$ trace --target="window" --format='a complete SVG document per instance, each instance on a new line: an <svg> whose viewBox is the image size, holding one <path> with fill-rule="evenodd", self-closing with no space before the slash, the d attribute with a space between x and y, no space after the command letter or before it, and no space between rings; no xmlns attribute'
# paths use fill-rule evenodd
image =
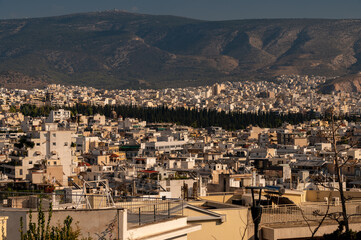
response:
<svg viewBox="0 0 361 240"><path fill-rule="evenodd" d="M29 164L32 164L32 161L29 161Z"/></svg>
<svg viewBox="0 0 361 240"><path fill-rule="evenodd" d="M65 141L64 146L68 146L68 142L66 142Z"/></svg>
<svg viewBox="0 0 361 240"><path fill-rule="evenodd" d="M57 137L56 136L55 132L53 135L52 133L53 137Z"/></svg>
<svg viewBox="0 0 361 240"><path fill-rule="evenodd" d="M19 171L20 176L21 175L23 175L23 170L21 168Z"/></svg>
<svg viewBox="0 0 361 240"><path fill-rule="evenodd" d="M53 142L53 146L56 146L56 142Z"/></svg>
<svg viewBox="0 0 361 240"><path fill-rule="evenodd" d="M36 146L40 146L40 143L36 143Z"/></svg>

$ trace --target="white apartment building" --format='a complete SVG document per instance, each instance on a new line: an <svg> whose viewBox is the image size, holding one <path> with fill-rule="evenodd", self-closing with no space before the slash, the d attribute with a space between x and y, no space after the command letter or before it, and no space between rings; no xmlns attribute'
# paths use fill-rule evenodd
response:
<svg viewBox="0 0 361 240"><path fill-rule="evenodd" d="M27 137L29 142L33 142L34 144L33 148L27 146L17 150L11 155L10 154L11 162L7 165L5 165L5 173L9 178L23 180L30 180L29 169L34 167L34 164L43 162L47 165L54 165L59 164L63 166L63 183L67 183L68 176L72 176L74 173L74 168L75 166L72 160L71 141L72 131L60 130L50 130L46 131L38 131L29 133Z"/></svg>
<svg viewBox="0 0 361 240"><path fill-rule="evenodd" d="M175 141L173 137L169 137L166 141L148 142L144 143L141 144L141 148L143 149L145 154L157 152L170 153L183 150L184 146L187 142L187 141L180 140L182 141Z"/></svg>
<svg viewBox="0 0 361 240"><path fill-rule="evenodd" d="M61 122L70 119L71 115L71 112L67 110L61 109L57 110L52 110L49 115L47 119L46 120L47 123Z"/></svg>
<svg viewBox="0 0 361 240"><path fill-rule="evenodd" d="M118 123L118 127L120 130L125 129L131 129L141 127L145 127L146 125L146 121L139 121L138 119L128 118L123 119L119 119Z"/></svg>

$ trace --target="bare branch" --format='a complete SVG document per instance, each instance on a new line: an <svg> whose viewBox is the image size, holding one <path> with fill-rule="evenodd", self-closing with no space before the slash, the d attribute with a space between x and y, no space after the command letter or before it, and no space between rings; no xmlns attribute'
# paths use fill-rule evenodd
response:
<svg viewBox="0 0 361 240"><path fill-rule="evenodd" d="M300 208L299 207L302 217L306 223L313 237L313 232L309 223L309 218L308 220L304 214L303 210Z"/></svg>
<svg viewBox="0 0 361 240"><path fill-rule="evenodd" d="M326 213L324 214L320 214L319 212L315 211L313 214L316 216L322 216L322 218L320 222L319 222L317 226L313 231L310 224L309 222L311 220L307 218L304 213L301 207L299 208L301 213L302 217L306 223L311 233L311 238L312 240L319 229L322 225L325 220L325 219L329 217L330 201L328 201ZM330 199L332 194L331 195L331 191L328 198Z"/></svg>
<svg viewBox="0 0 361 240"><path fill-rule="evenodd" d="M243 231L241 240L244 240L249 224L249 211L247 211L247 220L246 220L247 222L245 223L242 217L240 212L238 212L240 219L245 226L244 231ZM240 233L242 232L241 228L239 229Z"/></svg>
<svg viewBox="0 0 361 240"><path fill-rule="evenodd" d="M328 213L330 208L330 201L328 201L326 213L325 214L318 225L314 230L311 237L312 239L321 226L326 218L328 217ZM331 198L331 192L330 192L328 200L329 199Z"/></svg>

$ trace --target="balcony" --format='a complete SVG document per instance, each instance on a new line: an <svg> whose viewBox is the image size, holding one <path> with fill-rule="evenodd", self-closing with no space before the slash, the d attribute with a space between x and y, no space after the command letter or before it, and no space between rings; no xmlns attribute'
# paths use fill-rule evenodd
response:
<svg viewBox="0 0 361 240"><path fill-rule="evenodd" d="M8 166L10 168L12 168L16 166L22 166L22 161L20 161L16 159L12 159L12 160L4 165L5 167Z"/></svg>
<svg viewBox="0 0 361 240"><path fill-rule="evenodd" d="M18 160L22 160L24 158L28 156L28 151L18 150L20 151L14 151L9 155L11 159Z"/></svg>
<svg viewBox="0 0 361 240"><path fill-rule="evenodd" d="M145 197L115 197L114 201L117 208L122 208L127 209L128 215L128 227L131 228L168 219L172 219L184 216L183 215L183 211L184 201L177 199L168 199Z"/></svg>

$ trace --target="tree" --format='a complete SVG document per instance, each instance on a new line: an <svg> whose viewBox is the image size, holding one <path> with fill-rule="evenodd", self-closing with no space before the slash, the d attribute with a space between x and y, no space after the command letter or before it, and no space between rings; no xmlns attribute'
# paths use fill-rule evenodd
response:
<svg viewBox="0 0 361 240"><path fill-rule="evenodd" d="M329 109L326 113L326 115L329 119L330 126L329 131L325 133L323 137L331 143L333 156L332 157L332 163L334 168L335 178L334 180L337 182L337 187L331 186L338 191L340 196L341 206L341 212L335 213L336 212L329 213L330 202L328 200L328 204L326 213L314 212L314 215L323 217L322 219L314 230L312 230L305 216L304 219L307 223L312 234L312 238L324 222L325 218L335 220L339 226L337 230L331 234L325 235L325 239L360 239L355 236L360 236L360 233L356 233L351 230L349 226L349 215L347 214L346 201L344 190L342 173L341 171L344 166L349 163L350 159L342 157L342 153L348 150L354 146L346 137L340 139L337 133L339 129L341 124L336 123L334 113L332 109ZM321 177L315 181L327 189L331 187L323 184L324 181L331 180L328 178ZM347 141L350 145L344 148L340 148L339 143L339 139L341 143ZM331 198L331 191L329 197L329 199Z"/></svg>
<svg viewBox="0 0 361 240"><path fill-rule="evenodd" d="M154 108L146 107L141 107L130 105L125 105L109 106L111 105L100 106L76 104L74 107L63 107L67 110L70 110L75 117L77 113L87 115L99 114L104 115L109 118L113 117L112 111L114 110L118 116L133 118L138 118L150 122L178 122L183 125L202 127L218 126L227 130L242 129L246 126L255 125L262 127L279 127L285 121L295 124L302 122L305 120L309 120L311 115L302 113L296 114L292 113L286 114L279 114L272 112L245 113L239 112L219 112L216 110L209 110L187 109L183 107L175 108L168 108L167 106L163 106ZM26 116L38 117L41 116L48 115L51 110L58 109L56 106L47 106L37 107L34 105L25 104L21 106L21 112Z"/></svg>
<svg viewBox="0 0 361 240"><path fill-rule="evenodd" d="M339 156L340 151L337 148L336 132L337 130L335 126L335 123L333 111L331 113L331 124L332 142L332 146L334 154L334 160L333 162L335 170L336 175L336 179L338 183L338 190L340 194L342 209L343 220L340 224L340 226L344 226L347 233L350 231L348 217L347 215L346 202L344 194L343 184L341 174L340 162L341 160ZM345 163L344 161L342 164L341 162L341 168Z"/></svg>

